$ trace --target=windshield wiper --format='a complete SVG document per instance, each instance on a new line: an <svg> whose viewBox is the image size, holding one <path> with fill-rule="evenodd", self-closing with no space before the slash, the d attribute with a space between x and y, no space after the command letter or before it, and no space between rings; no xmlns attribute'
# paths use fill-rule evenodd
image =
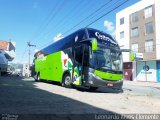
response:
<svg viewBox="0 0 160 120"><path fill-rule="evenodd" d="M100 66L96 68L97 70L102 68L106 68L104 67L111 69L111 67L107 66Z"/></svg>

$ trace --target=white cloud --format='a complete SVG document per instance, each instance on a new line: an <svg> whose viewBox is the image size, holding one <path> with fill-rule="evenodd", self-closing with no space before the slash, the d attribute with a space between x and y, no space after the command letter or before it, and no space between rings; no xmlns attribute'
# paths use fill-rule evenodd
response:
<svg viewBox="0 0 160 120"><path fill-rule="evenodd" d="M36 49L35 49L33 53L34 53L34 54L40 50Z"/></svg>
<svg viewBox="0 0 160 120"><path fill-rule="evenodd" d="M107 20L105 21L104 22L104 27L106 28L107 32L113 36L117 35L116 34L116 32L115 27L113 23Z"/></svg>
<svg viewBox="0 0 160 120"><path fill-rule="evenodd" d="M63 38L62 34L60 33L56 35L53 39L54 42L59 40Z"/></svg>
<svg viewBox="0 0 160 120"><path fill-rule="evenodd" d="M104 20L104 25L106 28L108 32L112 32L115 28L112 22L106 20L105 22Z"/></svg>

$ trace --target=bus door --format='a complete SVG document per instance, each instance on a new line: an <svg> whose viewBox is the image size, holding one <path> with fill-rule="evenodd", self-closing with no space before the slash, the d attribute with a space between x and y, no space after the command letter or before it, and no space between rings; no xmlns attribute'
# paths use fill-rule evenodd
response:
<svg viewBox="0 0 160 120"><path fill-rule="evenodd" d="M83 75L87 73L87 67L86 67L89 63L88 64L89 60L89 56L88 47L86 44L81 44L83 43L75 45L73 49L75 50L73 50L74 58L73 64L72 75L72 83L79 86L82 85L83 85L84 81L85 83L84 79L85 75Z"/></svg>
<svg viewBox="0 0 160 120"><path fill-rule="evenodd" d="M72 84L79 86L82 85L82 45L81 44L77 44L73 47L73 51L72 49L74 58L73 61L72 76Z"/></svg>

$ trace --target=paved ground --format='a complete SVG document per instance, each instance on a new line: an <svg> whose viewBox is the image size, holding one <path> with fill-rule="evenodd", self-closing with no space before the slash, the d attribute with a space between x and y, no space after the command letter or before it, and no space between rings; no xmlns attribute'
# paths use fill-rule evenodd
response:
<svg viewBox="0 0 160 120"><path fill-rule="evenodd" d="M82 115L91 114L108 114L108 113L112 114L116 113L117 114L150 114L150 113L154 114L159 113L160 109L160 83L150 83L138 82L124 81L123 92L120 92L115 90L104 88L99 88L96 92L91 92L81 89L69 89L62 87L59 85L54 83L38 82L34 82L33 78L9 77L0 77L0 112L4 118L9 114L13 115L20 114L49 114L84 114Z"/></svg>

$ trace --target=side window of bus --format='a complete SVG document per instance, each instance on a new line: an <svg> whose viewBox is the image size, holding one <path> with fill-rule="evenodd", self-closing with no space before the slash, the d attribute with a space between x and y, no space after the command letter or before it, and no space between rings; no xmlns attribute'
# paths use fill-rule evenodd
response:
<svg viewBox="0 0 160 120"><path fill-rule="evenodd" d="M77 45L76 45L74 49L75 53L75 59L78 63L82 64L82 61L84 66L88 66L89 58L89 46L84 44L79 44Z"/></svg>
<svg viewBox="0 0 160 120"><path fill-rule="evenodd" d="M68 57L72 60L73 60L72 49L73 48L68 48L63 51L67 54L68 54Z"/></svg>
<svg viewBox="0 0 160 120"><path fill-rule="evenodd" d="M75 55L75 59L78 63L82 64L82 52L83 54L82 48L82 44L77 44L74 48Z"/></svg>

